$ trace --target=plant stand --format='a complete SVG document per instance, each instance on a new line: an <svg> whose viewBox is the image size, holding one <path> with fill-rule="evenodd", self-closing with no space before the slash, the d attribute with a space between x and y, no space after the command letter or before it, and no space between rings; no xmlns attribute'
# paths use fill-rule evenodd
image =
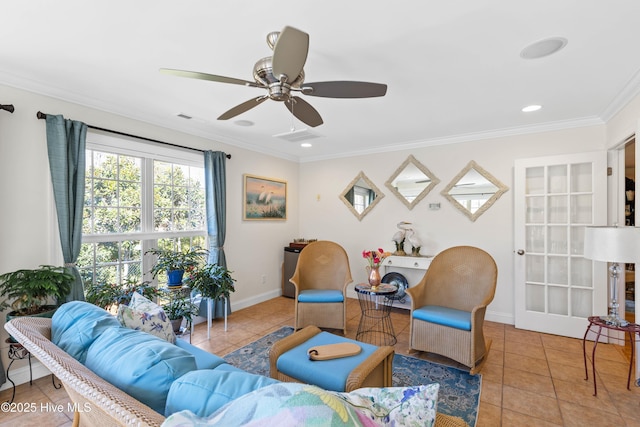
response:
<svg viewBox="0 0 640 427"><path fill-rule="evenodd" d="M15 398L16 385L9 375L12 364L17 360L21 360L28 359L30 378L29 384L33 386L33 378L31 358L31 353L19 343L15 342L8 338L4 341L9 345L8 355L10 362L6 371L6 378L12 385L12 396L8 403L11 404ZM55 389L60 389L62 385L56 384L52 373L52 384Z"/></svg>
<svg viewBox="0 0 640 427"><path fill-rule="evenodd" d="M213 300L209 298L207 301L207 339L210 339L210 332L212 325L212 308ZM225 303L224 306L224 331L227 332L227 322L228 304L228 300L224 295L219 298L223 298Z"/></svg>

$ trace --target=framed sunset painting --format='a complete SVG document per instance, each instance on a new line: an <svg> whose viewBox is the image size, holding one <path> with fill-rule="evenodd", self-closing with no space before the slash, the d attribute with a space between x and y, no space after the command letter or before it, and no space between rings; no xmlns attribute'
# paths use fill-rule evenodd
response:
<svg viewBox="0 0 640 427"><path fill-rule="evenodd" d="M287 210L287 182L271 178L267 178L248 174L244 174L244 183L243 220L286 220Z"/></svg>

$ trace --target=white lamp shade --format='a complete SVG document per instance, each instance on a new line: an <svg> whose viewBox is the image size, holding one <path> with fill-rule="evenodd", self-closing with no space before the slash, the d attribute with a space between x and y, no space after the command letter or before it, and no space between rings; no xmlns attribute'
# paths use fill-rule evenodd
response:
<svg viewBox="0 0 640 427"><path fill-rule="evenodd" d="M591 226L585 228L584 245L584 257L595 261L623 263L633 263L640 262L640 228L633 227Z"/></svg>

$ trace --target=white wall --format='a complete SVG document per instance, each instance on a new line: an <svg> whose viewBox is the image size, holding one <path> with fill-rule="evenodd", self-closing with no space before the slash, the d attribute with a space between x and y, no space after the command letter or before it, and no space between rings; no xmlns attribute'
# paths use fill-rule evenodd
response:
<svg viewBox="0 0 640 427"><path fill-rule="evenodd" d="M36 119L36 111L59 114L97 126L202 149L224 150L234 157L227 162L227 240L225 246L229 265L238 281L232 305L236 309L279 294L283 247L294 237L317 238L337 241L345 247L350 257L355 283L366 280L361 251L380 246L393 251L391 239L398 221L410 221L425 243L422 253L434 254L451 245L468 244L482 247L495 257L499 269L498 290L486 318L513 324L513 165L515 159L604 149L618 143L636 130L640 116L640 96L633 100L606 125L448 145L298 164L292 162L177 132L96 110L0 85L0 102L15 104L16 113L0 112L0 193L3 202L0 211L0 273L50 263L60 263L55 217L52 207L44 122ZM448 183L470 160L474 160L511 189L474 223L470 221L439 194ZM288 181L289 208L287 221L242 221L242 176L244 172ZM410 153L430 169L442 182L410 212L383 184ZM387 195L362 221L358 221L338 198L346 186L361 170ZM6 365L6 332L0 330L0 352ZM441 209L433 212L427 208L430 202L441 202Z"/></svg>
<svg viewBox="0 0 640 427"><path fill-rule="evenodd" d="M200 149L222 150L233 155L227 162L227 237L225 247L229 267L237 280L235 293L232 297L232 308L237 309L280 294L282 249L298 232L298 164L293 162L173 131L111 114L9 87L0 85L0 103L14 105L16 110L13 114L0 110L0 192L2 204L0 210L0 274L22 268L34 268L42 264L62 264L62 258L59 247L57 227L52 199L48 161L46 150L45 121L36 119L36 111L58 114L96 126ZM289 207L287 221L242 221L243 173L282 179L288 182ZM4 312L0 316L0 353L7 367L4 321Z"/></svg>
<svg viewBox="0 0 640 427"><path fill-rule="evenodd" d="M499 272L496 295L488 310L486 319L513 324L514 308L513 282L514 278L513 181L513 167L515 159L588 151L604 150L605 130L604 125L582 128L456 144L427 147L413 150L322 161L300 164L300 235L306 238L333 240L344 246L349 255L354 283L366 281L365 261L361 257L362 250L380 247L390 251L395 249L391 239L395 232L397 223L404 220L412 223L424 243L421 254L435 254L448 247L456 245L471 245L483 248L495 258ZM509 187L509 191L473 223L439 193L470 160L475 160L478 164ZM410 153L442 181L413 210L409 210L384 184ZM358 220L338 197L361 170L386 195L362 221ZM441 210L429 210L428 204L440 202Z"/></svg>

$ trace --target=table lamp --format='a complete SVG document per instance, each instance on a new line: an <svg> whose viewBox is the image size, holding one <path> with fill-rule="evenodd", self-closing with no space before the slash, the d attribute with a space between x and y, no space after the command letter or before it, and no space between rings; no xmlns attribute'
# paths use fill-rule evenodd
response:
<svg viewBox="0 0 640 427"><path fill-rule="evenodd" d="M585 228L584 245L584 257L591 260L612 263L609 268L609 272L612 296L608 316L601 316L602 320L609 324L619 326L624 326L628 323L619 317L619 309L617 283L622 270L619 263L635 263L639 261L640 251L640 228L632 227L598 226L589 226Z"/></svg>

